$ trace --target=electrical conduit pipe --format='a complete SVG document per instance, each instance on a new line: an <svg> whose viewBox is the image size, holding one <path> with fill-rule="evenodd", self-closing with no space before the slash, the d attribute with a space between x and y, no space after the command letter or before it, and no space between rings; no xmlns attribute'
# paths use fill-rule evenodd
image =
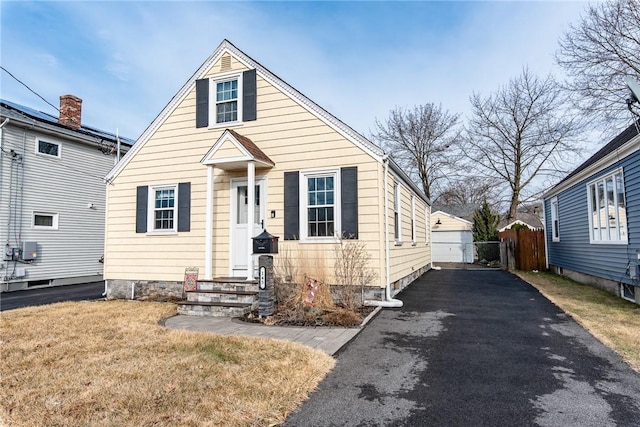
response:
<svg viewBox="0 0 640 427"><path fill-rule="evenodd" d="M390 255L389 232L388 209L388 169L389 157L386 153L383 157L384 169L384 207L385 211L384 215L385 219L385 261L386 277L385 300L381 301L373 300L368 300L363 303L369 306L377 306L391 308L403 307L403 302L400 300L392 298L391 292L390 271Z"/></svg>

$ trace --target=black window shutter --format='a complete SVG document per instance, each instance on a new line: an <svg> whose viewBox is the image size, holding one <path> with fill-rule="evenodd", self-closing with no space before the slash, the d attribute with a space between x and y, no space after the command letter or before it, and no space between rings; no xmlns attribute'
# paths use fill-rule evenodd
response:
<svg viewBox="0 0 640 427"><path fill-rule="evenodd" d="M178 232L185 232L190 231L190 187L190 182L186 182L184 183L179 183L178 188Z"/></svg>
<svg viewBox="0 0 640 427"><path fill-rule="evenodd" d="M147 218L148 196L148 186L137 186L136 203L136 233L147 233Z"/></svg>
<svg viewBox="0 0 640 427"><path fill-rule="evenodd" d="M203 127L207 127L209 123L209 110L208 106L209 94L209 79L201 79L196 81L196 127L199 128Z"/></svg>
<svg viewBox="0 0 640 427"><path fill-rule="evenodd" d="M254 69L243 72L243 84L242 88L243 92L243 106L242 121L254 121L257 117L257 94L256 71L257 70Z"/></svg>
<svg viewBox="0 0 640 427"><path fill-rule="evenodd" d="M357 174L357 167L345 167L341 169L341 203L342 237L346 239L358 239L358 207Z"/></svg>
<svg viewBox="0 0 640 427"><path fill-rule="evenodd" d="M284 240L298 240L300 235L299 212L299 172L284 172Z"/></svg>

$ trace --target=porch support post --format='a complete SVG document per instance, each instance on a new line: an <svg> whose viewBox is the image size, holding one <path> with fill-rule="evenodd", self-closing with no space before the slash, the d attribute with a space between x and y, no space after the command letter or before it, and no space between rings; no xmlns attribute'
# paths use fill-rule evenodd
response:
<svg viewBox="0 0 640 427"><path fill-rule="evenodd" d="M253 240L252 240L254 229L253 225L255 221L254 215L255 209L255 164L253 161L249 161L247 165L247 194L248 200L247 207L248 211L247 222L247 236L248 241L247 248L247 280L253 280L253 258L252 254L253 250Z"/></svg>
<svg viewBox="0 0 640 427"><path fill-rule="evenodd" d="M214 165L207 165L206 209L205 218L205 275L204 280L210 280L213 278L212 269L213 243L213 226L212 222L213 218L213 205L214 183Z"/></svg>

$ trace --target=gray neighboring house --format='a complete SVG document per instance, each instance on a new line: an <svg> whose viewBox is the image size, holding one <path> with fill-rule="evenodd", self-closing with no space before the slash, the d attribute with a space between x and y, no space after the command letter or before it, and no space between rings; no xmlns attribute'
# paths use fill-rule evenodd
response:
<svg viewBox="0 0 640 427"><path fill-rule="evenodd" d="M133 140L87 126L81 124L82 100L72 95L60 96L60 116L56 117L6 100L0 100L0 238L2 242L2 256L0 260L0 292L37 287L56 286L102 280L105 221L105 177L116 161L119 144L122 156L132 145Z"/></svg>
<svg viewBox="0 0 640 427"><path fill-rule="evenodd" d="M548 268L557 273L602 288L623 298L640 304L640 119L613 139L544 195L544 210Z"/></svg>

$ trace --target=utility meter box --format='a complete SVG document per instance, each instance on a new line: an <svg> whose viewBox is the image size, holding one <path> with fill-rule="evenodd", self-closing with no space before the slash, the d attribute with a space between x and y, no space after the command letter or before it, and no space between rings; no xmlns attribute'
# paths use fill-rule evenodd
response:
<svg viewBox="0 0 640 427"><path fill-rule="evenodd" d="M278 241L279 237L274 236L270 234L265 230L257 236L252 238L253 240L253 254L278 254Z"/></svg>
<svg viewBox="0 0 640 427"><path fill-rule="evenodd" d="M22 260L27 261L32 261L36 259L37 259L37 242L29 241L25 241L22 245Z"/></svg>

